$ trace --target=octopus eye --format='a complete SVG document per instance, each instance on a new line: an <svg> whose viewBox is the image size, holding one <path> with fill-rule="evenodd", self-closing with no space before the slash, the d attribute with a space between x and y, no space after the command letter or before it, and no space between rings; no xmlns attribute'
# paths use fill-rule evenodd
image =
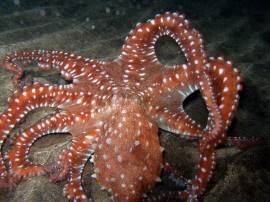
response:
<svg viewBox="0 0 270 202"><path fill-rule="evenodd" d="M208 113L209 113L206 106L205 102L199 90L196 90L188 96L186 98L183 103L183 106L186 113L196 122L200 124L203 128L205 127L207 123Z"/></svg>

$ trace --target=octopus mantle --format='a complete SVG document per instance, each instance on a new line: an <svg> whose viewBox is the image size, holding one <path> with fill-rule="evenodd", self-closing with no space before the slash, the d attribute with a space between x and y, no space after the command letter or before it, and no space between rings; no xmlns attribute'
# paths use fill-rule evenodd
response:
<svg viewBox="0 0 270 202"><path fill-rule="evenodd" d="M137 26L128 34L119 57L112 61L106 62L90 59L60 51L37 50L33 51L17 51L7 55L4 60L3 67L16 73L14 83L21 89L8 100L7 110L0 115L0 144L2 145L11 131L29 112L41 107L53 107L57 109L51 117L41 120L16 136L14 144L8 154L0 157L0 184L9 184L17 182L30 176L48 174L54 182L68 178L64 191L67 198L77 201L85 201L90 200L84 192L81 182L81 177L84 166L89 157L94 164L95 170L93 176L101 186L111 192L114 199L118 201L139 201L144 193L149 191L160 180L159 176L164 163L162 157L162 152L157 133L159 128L190 138L198 138L198 149L200 153L200 159L196 175L190 182L185 191L179 191L179 199L194 201L203 193L210 178L215 165L215 147L227 141L226 131L229 126L238 103L241 77L236 69L232 68L232 63L221 58L208 58L203 46L203 41L199 32L192 28L191 24L184 16L177 13L165 13ZM59 157L58 162L51 166L33 164L28 159L29 148L39 138L50 133L67 132L72 134L72 142ZM53 68L60 72L62 77L66 80L71 80L72 84L62 85L49 85L37 83L29 86L23 86L22 78L23 70L17 62L26 65L35 61L41 69ZM155 53L155 43L163 34L172 37L181 48L186 58L186 64L166 65L160 63ZM183 101L191 94L197 90L201 92L209 112L207 126L203 128L186 114L183 108ZM8 162L8 168L4 165L4 160Z"/></svg>

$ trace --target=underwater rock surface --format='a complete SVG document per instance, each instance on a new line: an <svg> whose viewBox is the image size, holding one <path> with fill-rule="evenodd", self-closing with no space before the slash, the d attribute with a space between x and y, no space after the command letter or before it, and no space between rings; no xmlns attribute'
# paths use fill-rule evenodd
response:
<svg viewBox="0 0 270 202"><path fill-rule="evenodd" d="M176 11L185 13L194 25L204 36L204 44L209 56L222 56L226 59L232 60L235 66L239 68L244 76L244 89L240 96L240 103L234 120L229 130L229 134L233 136L250 137L265 137L264 144L239 153L235 148L220 148L217 152L217 167L202 200L206 202L223 201L267 201L270 197L270 172L269 159L270 149L269 144L270 124L270 14L266 2L222 0L218 1L195 1L191 4L189 0L180 1L126 1L122 0L110 1L74 1L37 1L33 2L20 0L22 1L0 1L0 60L9 52L16 50L29 49L43 49L63 50L92 58L107 59L112 59L118 55L122 44L126 35L136 24L165 11ZM67 201L62 195L63 182L52 184L47 177L32 177L19 185L14 191L0 190L0 201ZM165 159L182 172L184 176L189 178L193 177L198 156L195 142L182 140L176 135L160 131L161 144L165 149ZM70 138L67 134L46 136L34 144L30 152L31 158L36 162L49 164L55 160L62 149L68 144ZM183 62L181 54L175 44L169 38L165 38L156 45L156 51L162 63L179 63ZM85 169L83 178L86 192L97 201L110 201L109 194L100 190L98 185L90 178L92 169L90 162ZM12 74L0 68L0 112L4 111L7 99L15 89L11 81ZM31 74L35 80L44 83L62 83L58 76L55 72L38 72L33 66L27 69L26 74ZM186 110L199 121L204 121L206 114L202 101L197 97L186 105ZM50 110L40 110L35 114L28 116L22 128L26 127L49 114ZM163 176L163 182L157 185L152 195L175 188L167 177ZM3 151L8 149L8 144Z"/></svg>

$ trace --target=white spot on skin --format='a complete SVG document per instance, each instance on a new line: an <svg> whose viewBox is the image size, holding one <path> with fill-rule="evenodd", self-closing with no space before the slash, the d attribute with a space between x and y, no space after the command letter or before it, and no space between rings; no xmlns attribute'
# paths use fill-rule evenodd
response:
<svg viewBox="0 0 270 202"><path fill-rule="evenodd" d="M164 82L162 83L167 83L167 79L165 78L164 77L162 81Z"/></svg>
<svg viewBox="0 0 270 202"><path fill-rule="evenodd" d="M183 69L185 69L185 70L189 67L185 64L182 65Z"/></svg>
<svg viewBox="0 0 270 202"><path fill-rule="evenodd" d="M119 155L118 154L117 159L119 162L122 162L122 157L123 156Z"/></svg>
<svg viewBox="0 0 270 202"><path fill-rule="evenodd" d="M95 105L96 103L95 99L94 101L93 99L91 102L91 105Z"/></svg>
<svg viewBox="0 0 270 202"><path fill-rule="evenodd" d="M81 104L82 102L82 98L77 100L77 104Z"/></svg>
<svg viewBox="0 0 270 202"><path fill-rule="evenodd" d="M122 123L120 122L118 125L119 129L120 128L122 127Z"/></svg>
<svg viewBox="0 0 270 202"><path fill-rule="evenodd" d="M206 173L206 169L202 167L201 170L203 173Z"/></svg>
<svg viewBox="0 0 270 202"><path fill-rule="evenodd" d="M240 81L241 79L241 77L239 76L237 76L237 81Z"/></svg>
<svg viewBox="0 0 270 202"><path fill-rule="evenodd" d="M241 84L237 84L237 90L241 90L242 89L242 85Z"/></svg>
<svg viewBox="0 0 270 202"><path fill-rule="evenodd" d="M228 92L229 90L229 88L228 87L224 87L223 92Z"/></svg>
<svg viewBox="0 0 270 202"><path fill-rule="evenodd" d="M112 144L112 139L111 138L107 138L106 141L107 144L110 145Z"/></svg>
<svg viewBox="0 0 270 202"><path fill-rule="evenodd" d="M220 68L219 71L219 75L222 75L224 73L224 69L222 68Z"/></svg>
<svg viewBox="0 0 270 202"><path fill-rule="evenodd" d="M104 161L105 160L109 159L108 158L108 157L105 153L103 156Z"/></svg>
<svg viewBox="0 0 270 202"><path fill-rule="evenodd" d="M135 146L136 146L140 145L140 141L137 140L134 142Z"/></svg>
<svg viewBox="0 0 270 202"><path fill-rule="evenodd" d="M88 135L84 137L88 138L87 139L91 140L95 137Z"/></svg>

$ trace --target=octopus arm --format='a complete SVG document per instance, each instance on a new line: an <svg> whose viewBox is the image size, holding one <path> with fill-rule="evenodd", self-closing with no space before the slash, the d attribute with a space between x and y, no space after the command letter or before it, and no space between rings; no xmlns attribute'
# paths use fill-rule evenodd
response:
<svg viewBox="0 0 270 202"><path fill-rule="evenodd" d="M74 97L69 87L57 86L53 86L38 84L33 85L25 88L20 92L16 92L8 101L8 106L7 111L0 115L0 148L3 144L11 130L15 127L15 125L22 121L23 118L30 112L38 108L43 107L57 107L61 104L65 103L68 101L73 99ZM3 181L6 178L7 174L2 155L0 155L0 177Z"/></svg>
<svg viewBox="0 0 270 202"><path fill-rule="evenodd" d="M50 178L53 182L58 182L64 180L68 177L69 177L70 167L71 169L70 164L71 160L70 159L70 155L74 152L74 148L73 144L71 144L65 149L63 151L59 156L58 161L53 163L53 164L45 166L45 169ZM97 124L92 123L87 120L88 118L87 119L88 114L82 115L82 114L78 116L75 116L75 121L76 123L70 127L69 128L69 132L74 137L72 138L77 140L82 136L87 136L88 140L92 139L91 140L91 144L93 143L93 145L88 145L94 150L95 141L93 140L92 140L96 134L92 132L85 132L88 131L94 131L98 134L100 132L98 128L92 126L96 126ZM77 122L85 122L86 119L87 124L82 124ZM84 126L87 125L86 127Z"/></svg>
<svg viewBox="0 0 270 202"><path fill-rule="evenodd" d="M159 127L170 132L178 134L188 138L199 138L203 135L201 126L191 119L184 111L178 112L171 111L167 108L163 108L160 110L155 112L152 117L157 121Z"/></svg>
<svg viewBox="0 0 270 202"><path fill-rule="evenodd" d="M60 51L40 50L36 50L32 51L17 51L13 53L6 55L3 62L2 66L7 69L15 73L14 82L17 87L21 87L21 79L23 75L23 68L14 62L18 61L24 64L25 66L31 63L36 62L41 69L48 69L53 68L60 72L62 77L66 80L73 80L86 74L88 68L97 66L99 61L92 60L64 52Z"/></svg>
<svg viewBox="0 0 270 202"><path fill-rule="evenodd" d="M239 92L242 88L241 80L242 82L242 77L237 69L232 67L232 63L230 61L226 61L220 57L216 59L210 58L208 66L208 72L210 76L215 79L212 79L213 87L213 91L216 96L217 103L220 111L223 125L226 131L230 123L234 112L237 107L239 100Z"/></svg>
<svg viewBox="0 0 270 202"><path fill-rule="evenodd" d="M230 125L231 122L234 115L234 113L237 108L239 101L239 93L242 89L242 81L243 79L238 69L234 68L231 61L226 61L220 57L218 58L210 58L208 66L208 72L211 76L215 78L212 82L213 82L213 90L216 96L216 98L221 114L224 130L226 131ZM227 137L225 132L221 134L222 138L215 142L215 144L226 143L227 146L234 146L239 149L242 150L258 144L262 143L262 138L258 138L252 137L254 138L234 137Z"/></svg>
<svg viewBox="0 0 270 202"><path fill-rule="evenodd" d="M93 144L96 140L95 139L97 135L98 131L93 130L93 131L88 132L88 134L83 136L77 136L73 140L68 153L68 159L70 166L70 177L68 182L65 186L64 189L64 193L67 197L70 200L74 200L78 201L85 202L91 201L91 199L88 199L83 190L82 183L81 185L83 169L87 161L94 151L94 147Z"/></svg>
<svg viewBox="0 0 270 202"><path fill-rule="evenodd" d="M187 201L197 201L198 196L200 196L205 190L208 182L212 176L213 171L215 167L215 161L216 159L215 154L214 147L210 146L209 148L200 153L200 157L198 166L196 171L195 176L188 184L187 188L185 191L179 192L180 198Z"/></svg>
<svg viewBox="0 0 270 202"><path fill-rule="evenodd" d="M240 150L244 150L249 148L255 146L259 145L263 143L264 139L260 137L253 137L249 138L243 137L227 137L226 144L226 146L233 146L239 149Z"/></svg>
<svg viewBox="0 0 270 202"><path fill-rule="evenodd" d="M214 132L217 131L214 127L218 127L214 124L215 122L215 117L210 115L208 118L208 123L206 128L210 131L214 131L211 136L211 138L203 138L199 145L199 149L202 150L209 145L213 145L215 146L219 144L224 144L227 140L227 136L226 131L230 124L235 110L238 104L239 100L239 92L242 88L241 82L242 78L239 73L237 69L233 68L230 61L225 61L221 57L216 59L210 58L209 63L206 65L207 69L207 74L211 79L212 86L211 87L211 91L213 95L213 98L216 102L216 106L212 105L212 108L217 106L216 112L217 110L220 116L217 123L219 127L219 132Z"/></svg>
<svg viewBox="0 0 270 202"><path fill-rule="evenodd" d="M197 74L195 70L191 66L185 65L176 65L173 69L169 69L165 71L161 80L160 88L155 91L151 93L151 97L148 109L153 118L158 122L159 126L164 129L178 134L182 134L189 137L202 137L203 135L216 134L221 130L220 113L217 104L216 100L215 95L212 90L213 86L211 75L210 75L205 71L201 71L201 74ZM189 117L186 113L183 108L183 103L186 98L196 90L200 90L203 97L205 101L209 114L212 126L209 130L205 130L197 123ZM158 94L160 96L155 96Z"/></svg>
<svg viewBox="0 0 270 202"><path fill-rule="evenodd" d="M32 176L44 174L46 170L45 170L43 165L36 165L31 163L28 158L28 154L31 146L37 139L45 135L52 133L59 133L68 132L70 127L74 122L76 117L68 115L62 112L53 115L46 119L42 120L26 129L26 130L18 135L15 140L15 144L8 153L7 157L9 161L10 172L14 180L21 180L28 176Z"/></svg>
<svg viewBox="0 0 270 202"><path fill-rule="evenodd" d="M193 28L192 29L191 24L184 16L177 13L168 13L168 12L163 15L157 15L154 19L150 20L145 23L139 23L129 34L123 46L121 55L119 56L119 60L122 61L124 66L126 66L126 71L130 74L135 74L137 73L140 80L146 79L147 77L151 78L153 67L158 66L165 67L158 60L155 51L155 46L156 42L161 36L166 35L172 37L181 48L186 58L188 65L195 69L200 70L204 68L205 57L206 55L202 43L203 41L200 34Z"/></svg>
<svg viewBox="0 0 270 202"><path fill-rule="evenodd" d="M240 148L245 148L258 143L258 140L249 141L237 138L227 138L226 133L227 128L230 124L234 111L238 105L239 97L238 93L242 88L241 82L242 78L239 73L237 69L232 68L232 65L230 61L225 61L221 58L216 59L210 58L209 62L210 63L206 65L208 69L207 74L211 79L211 90L215 96L214 99L216 102L220 116L221 131L217 133L213 133L211 136L206 136L202 138L199 142L199 149L201 152L198 168L194 179L190 185L188 189L187 193L183 192L182 196L188 195L188 200L192 200L196 199L198 195L202 194L206 187L208 182L212 175L212 172L215 166L215 154L214 150L216 146L221 143L228 142ZM213 117L209 116L207 128L214 128Z"/></svg>
<svg viewBox="0 0 270 202"><path fill-rule="evenodd" d="M209 112L208 119L211 120L211 125L206 127L206 129L208 132L212 137L210 138L213 138L219 134L222 129L222 122L220 110L219 110L217 101L216 100L215 94L213 91L213 81L212 83L213 77L210 76L212 75L207 74L207 72L202 72L198 77L200 88L201 93L204 100L205 101L208 112Z"/></svg>

